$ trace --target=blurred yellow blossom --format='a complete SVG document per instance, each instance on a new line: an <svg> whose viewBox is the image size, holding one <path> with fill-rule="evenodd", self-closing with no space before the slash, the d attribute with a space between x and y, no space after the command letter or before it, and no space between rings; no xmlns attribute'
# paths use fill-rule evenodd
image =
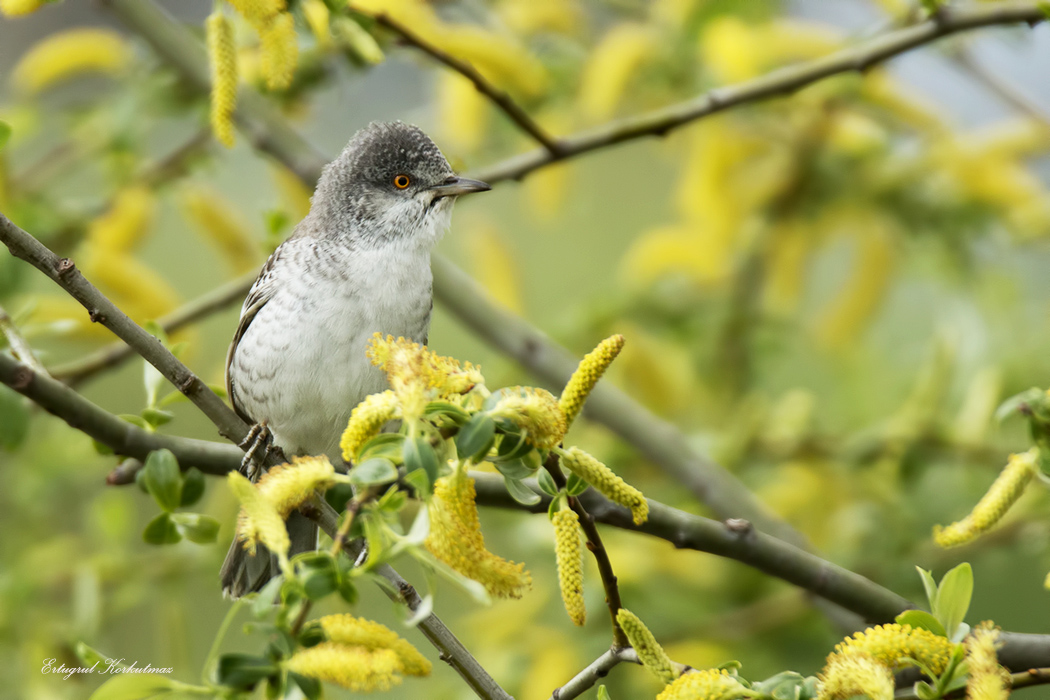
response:
<svg viewBox="0 0 1050 700"><path fill-rule="evenodd" d="M280 558L282 569L288 569L287 555L290 545L289 537L284 521L272 503L262 497L258 489L244 476L238 472L228 472L227 479L228 483L241 505L237 528L237 536L245 542L245 548L254 555L258 543L260 542Z"/></svg>
<svg viewBox="0 0 1050 700"><path fill-rule="evenodd" d="M287 669L302 675L338 685L357 693L387 690L403 681L399 673L402 668L401 660L395 652L389 649L370 650L360 646L350 646L329 642L323 642L315 646L298 650L285 664Z"/></svg>
<svg viewBox="0 0 1050 700"><path fill-rule="evenodd" d="M11 78L16 87L34 94L64 80L87 73L117 74L127 66L132 56L131 49L119 33L110 29L79 28L52 33L32 46L26 54L22 56L11 72Z"/></svg>
<svg viewBox="0 0 1050 700"><path fill-rule="evenodd" d="M291 84L298 60L298 43L293 14L284 12L277 15L260 29L261 51L261 71L269 88L273 90L287 89Z"/></svg>
<svg viewBox="0 0 1050 700"><path fill-rule="evenodd" d="M114 197L110 208L103 214L91 221L87 226L86 238L89 245L120 252L127 253L135 249L147 233L152 223L156 206L156 200L152 191L142 185L131 185L120 190Z"/></svg>
<svg viewBox="0 0 1050 700"><path fill-rule="evenodd" d="M15 17L33 13L45 4L43 0L0 0L0 14L9 17Z"/></svg>
<svg viewBox="0 0 1050 700"><path fill-rule="evenodd" d="M523 313L524 307L521 278L518 261L518 256L505 236L492 223L485 221L479 221L468 229L468 247L472 260L471 270L474 277L499 304L519 315Z"/></svg>
<svg viewBox="0 0 1050 700"><path fill-rule="evenodd" d="M586 116L595 121L605 119L613 114L634 78L655 53L659 45L659 37L648 27L640 24L624 23L613 27L590 52L580 80L579 101L581 109Z"/></svg>
<svg viewBox="0 0 1050 700"><path fill-rule="evenodd" d="M258 241L236 211L232 203L225 200L213 190L202 185L191 185L183 188L178 199L181 211L186 218L207 241L215 246L234 271L240 273L256 268L262 259L262 250Z"/></svg>
<svg viewBox="0 0 1050 700"><path fill-rule="evenodd" d="M413 645L390 629L380 623L346 614L327 615L318 620L328 640L340 644L363 647L370 650L389 649L395 652L401 660L401 671L407 675L426 676L430 674L432 665Z"/></svg>
<svg viewBox="0 0 1050 700"><path fill-rule="evenodd" d="M831 658L819 676L819 687L818 700L846 700L862 694L871 700L892 700L895 686L893 673L889 668L869 655L862 653L845 654Z"/></svg>
<svg viewBox="0 0 1050 700"><path fill-rule="evenodd" d="M441 127L444 137L453 148L469 152L478 148L486 137L491 109L488 98L481 94L470 80L455 71L443 71L437 78L437 98Z"/></svg>
<svg viewBox="0 0 1050 700"><path fill-rule="evenodd" d="M655 700L740 700L744 698L756 697L760 695L745 686L725 669L708 669L706 670L690 670L680 676L664 688Z"/></svg>
<svg viewBox="0 0 1050 700"><path fill-rule="evenodd" d="M1011 682L1010 675L998 662L997 650L1000 645L999 631L991 622L983 622L977 626L965 641L966 661L969 677L967 683L967 700L1006 700L1010 695Z"/></svg>
<svg viewBox="0 0 1050 700"><path fill-rule="evenodd" d="M237 63L232 24L221 11L215 11L206 19L206 35L211 73L210 121L215 138L225 146L232 147L234 140L233 114L236 106L237 92Z"/></svg>
<svg viewBox="0 0 1050 700"><path fill-rule="evenodd" d="M575 33L582 24L583 17L576 0L503 0L498 7L499 15L508 26L517 33L527 35L547 31L568 34Z"/></svg>
<svg viewBox="0 0 1050 700"><path fill-rule="evenodd" d="M302 0L301 4L303 15L307 24L315 38L319 47L327 50L332 44L332 36L330 24L330 12L323 0Z"/></svg>

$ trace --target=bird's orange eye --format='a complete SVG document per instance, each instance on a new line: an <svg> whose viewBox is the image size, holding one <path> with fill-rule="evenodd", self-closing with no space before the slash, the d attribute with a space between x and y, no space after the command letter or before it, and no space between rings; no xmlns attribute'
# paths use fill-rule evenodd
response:
<svg viewBox="0 0 1050 700"><path fill-rule="evenodd" d="M404 189L408 187L410 183L410 179L407 175L401 174L396 176L393 181L394 185L399 189Z"/></svg>

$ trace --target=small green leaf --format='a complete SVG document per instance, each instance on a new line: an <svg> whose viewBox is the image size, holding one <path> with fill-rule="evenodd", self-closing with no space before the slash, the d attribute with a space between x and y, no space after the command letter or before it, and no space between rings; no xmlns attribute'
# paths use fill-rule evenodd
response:
<svg viewBox="0 0 1050 700"><path fill-rule="evenodd" d="M493 445L495 434L495 423L489 415L484 413L477 413L458 432L455 439L457 450L461 459L469 459L473 461L478 461L486 455Z"/></svg>
<svg viewBox="0 0 1050 700"><path fill-rule="evenodd" d="M279 669L266 658L242 654L225 654L219 658L217 670L217 678L219 683L239 690L249 690L253 688L261 681L278 673Z"/></svg>
<svg viewBox="0 0 1050 700"><path fill-rule="evenodd" d="M183 482L180 501L180 507L188 507L193 505L200 500L205 490L205 479L203 473L195 467L191 467L182 474Z"/></svg>
<svg viewBox="0 0 1050 700"><path fill-rule="evenodd" d="M939 700L940 696L934 688L928 683L924 681L917 681L914 686L915 695L921 700Z"/></svg>
<svg viewBox="0 0 1050 700"><path fill-rule="evenodd" d="M402 460L402 443L406 440L405 436L397 433L381 433L368 440L361 448L357 456L357 461L362 461L375 457L382 457L390 460L396 464L400 464Z"/></svg>
<svg viewBox="0 0 1050 700"><path fill-rule="evenodd" d="M351 483L361 486L391 482L397 479L398 473L396 466L388 459L380 457L373 457L359 463L350 470L349 477Z"/></svg>
<svg viewBox="0 0 1050 700"><path fill-rule="evenodd" d="M578 496L588 489L590 485L581 477L574 473L570 473L567 480L566 492L570 496Z"/></svg>
<svg viewBox="0 0 1050 700"><path fill-rule="evenodd" d="M504 481L508 492L515 501L527 506L531 506L540 502L541 496L530 489L522 481L504 476Z"/></svg>
<svg viewBox="0 0 1050 700"><path fill-rule="evenodd" d="M180 534L191 541L198 544L208 544L213 543L217 540L220 524L216 519L202 514L182 512L171 514L171 519L175 524Z"/></svg>
<svg viewBox="0 0 1050 700"><path fill-rule="evenodd" d="M266 616L273 611L276 598L283 584L284 580L283 575L278 575L273 578L260 590L255 598L252 602L251 610L254 616L260 619Z"/></svg>
<svg viewBox="0 0 1050 700"><path fill-rule="evenodd" d="M535 449L527 440L516 427L514 432L502 434L497 451L497 456L492 460L496 462L518 460Z"/></svg>
<svg viewBox="0 0 1050 700"><path fill-rule="evenodd" d="M1017 412L1022 405L1037 403L1044 399L1044 394L1043 390L1034 387L1006 399L996 410L995 417L997 422L1001 422L1013 414Z"/></svg>
<svg viewBox="0 0 1050 700"><path fill-rule="evenodd" d="M919 573L925 589L930 610L935 611L937 602L938 588L937 584L931 572L917 566L916 568Z"/></svg>
<svg viewBox="0 0 1050 700"><path fill-rule="evenodd" d="M907 624L914 628L925 629L939 636L946 637L946 632L940 621L930 613L920 610L907 610L896 617L895 622L902 625Z"/></svg>
<svg viewBox="0 0 1050 700"><path fill-rule="evenodd" d="M357 602L358 594L356 587L353 582L349 577L341 577L338 587L338 593L346 603L353 605Z"/></svg>
<svg viewBox="0 0 1050 700"><path fill-rule="evenodd" d="M179 507L181 500L182 481L177 461L173 453L166 449L160 449L150 453L145 461L143 481L146 488L163 510L170 512Z"/></svg>
<svg viewBox="0 0 1050 700"><path fill-rule="evenodd" d="M470 414L466 412L463 408L449 402L437 401L428 403L425 409L425 415L429 417L445 416L449 417L452 421L460 425L468 422L471 418Z"/></svg>
<svg viewBox="0 0 1050 700"><path fill-rule="evenodd" d="M421 469L427 476L431 484L435 483L439 475L439 462L436 452L425 437L407 438L403 444L402 457L407 471L410 473Z"/></svg>
<svg viewBox="0 0 1050 700"><path fill-rule="evenodd" d="M168 423L174 419L174 414L168 411L155 408L150 408L146 407L141 413L142 418L153 428L159 427Z"/></svg>
<svg viewBox="0 0 1050 700"><path fill-rule="evenodd" d="M504 476L511 479L519 480L531 477L536 471L537 468L521 459L506 461L497 461L493 463L497 470Z"/></svg>
<svg viewBox="0 0 1050 700"><path fill-rule="evenodd" d="M965 562L950 570L942 579L937 593L937 606L934 614L943 625L949 638L953 637L956 630L965 617L970 605L973 589L973 577L972 568L969 563Z"/></svg>
<svg viewBox="0 0 1050 700"><path fill-rule="evenodd" d="M143 532L143 539L146 543L156 545L165 545L178 543L182 538L178 529L172 519L171 514L165 512L160 514L151 521L147 525Z"/></svg>
<svg viewBox="0 0 1050 700"><path fill-rule="evenodd" d="M321 683L316 679L304 676L293 672L289 672L288 677L300 689L307 700L319 700L323 697Z"/></svg>
<svg viewBox="0 0 1050 700"><path fill-rule="evenodd" d="M151 430L151 427L145 419L139 415L131 414L119 414L118 417L125 421L130 423L144 430Z"/></svg>
<svg viewBox="0 0 1050 700"><path fill-rule="evenodd" d="M153 365L144 360L143 380L146 393L146 406L154 409L157 405L161 388L165 385L166 379Z"/></svg>
<svg viewBox="0 0 1050 700"><path fill-rule="evenodd" d="M350 484L344 483L337 483L325 492L325 499L337 512L341 512L345 509L347 502L354 497L354 489Z"/></svg>
<svg viewBox="0 0 1050 700"><path fill-rule="evenodd" d="M433 484L429 478L425 470L419 469L414 471L407 473L403 479L404 483L408 485L420 497L424 497L430 494Z"/></svg>
<svg viewBox="0 0 1050 700"><path fill-rule="evenodd" d="M597 700L611 700L611 697L605 685L599 685L597 695Z"/></svg>
<svg viewBox="0 0 1050 700"><path fill-rule="evenodd" d="M556 496L560 491L553 478L547 470L543 470L538 473L537 478L538 484L542 491L552 496Z"/></svg>
<svg viewBox="0 0 1050 700"><path fill-rule="evenodd" d="M115 676L107 681L90 695L89 700L144 700L175 689L181 685L171 679L156 674L130 673Z"/></svg>
<svg viewBox="0 0 1050 700"><path fill-rule="evenodd" d="M335 568L313 568L308 570L303 576L303 583L306 596L310 599L315 601L323 598L338 589L338 576Z"/></svg>

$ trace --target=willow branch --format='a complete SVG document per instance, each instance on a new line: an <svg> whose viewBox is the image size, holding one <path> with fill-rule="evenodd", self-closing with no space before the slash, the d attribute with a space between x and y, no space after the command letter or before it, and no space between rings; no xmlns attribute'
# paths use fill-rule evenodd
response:
<svg viewBox="0 0 1050 700"><path fill-rule="evenodd" d="M0 213L0 242L4 243L13 255L31 264L55 282L86 309L91 320L102 324L120 338L151 364L214 423L223 437L235 443L241 443L249 428L203 381L176 358L160 341L134 322L85 278L69 258L60 258L32 236L14 224L4 215Z"/></svg>
<svg viewBox="0 0 1050 700"><path fill-rule="evenodd" d="M947 36L984 27L1025 23L1033 25L1047 19L1040 2L1004 2L991 5L977 4L958 6L942 5L936 15L925 21L875 36L856 45L821 58L778 69L752 80L714 89L693 99L613 122L560 139L561 151L556 155L539 148L471 174L490 183L520 178L552 163L643 137L664 135L670 131L697 120L735 107L789 94L828 77L849 72L862 72L889 59Z"/></svg>
<svg viewBox="0 0 1050 700"><path fill-rule="evenodd" d="M172 333L244 299L258 274L258 270L253 270L222 285L204 294L157 320L166 333ZM73 386L105 370L115 368L136 354L132 347L122 342L116 342L88 355L52 368L51 375Z"/></svg>
<svg viewBox="0 0 1050 700"><path fill-rule="evenodd" d="M440 653L440 658L451 666L480 698L488 700L513 700L487 672L436 614L431 613L418 624L420 630ZM413 612L417 611L422 601L415 588L388 565L382 565L373 570L393 587L380 586L390 599L405 605ZM303 510L305 515L316 522L320 528L336 542L339 537L338 514L331 506L319 499L314 499L312 508Z"/></svg>
<svg viewBox="0 0 1050 700"><path fill-rule="evenodd" d="M614 648L605 652L570 680L552 693L550 700L572 700L578 697L592 687L603 678L616 666L624 662L640 664L636 651L631 648Z"/></svg>
<svg viewBox="0 0 1050 700"><path fill-rule="evenodd" d="M552 156L560 155L562 145L543 130L506 92L498 88L485 78L471 63L447 53L415 32L407 26L383 12L371 12L358 8L351 3L347 8L353 13L369 18L379 25L398 35L403 42L416 48L470 81L478 91L485 96L515 124L535 140Z"/></svg>
<svg viewBox="0 0 1050 700"><path fill-rule="evenodd" d="M21 334L10 316L4 308L0 305L0 332L6 340L14 356L36 372L47 374L47 372L37 358L30 345Z"/></svg>

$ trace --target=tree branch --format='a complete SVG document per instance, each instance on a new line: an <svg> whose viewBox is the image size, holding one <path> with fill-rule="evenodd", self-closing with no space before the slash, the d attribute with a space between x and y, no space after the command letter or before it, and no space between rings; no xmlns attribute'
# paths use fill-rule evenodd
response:
<svg viewBox="0 0 1050 700"><path fill-rule="evenodd" d="M442 50L400 22L383 12L374 13L357 7L352 4L347 5L350 12L366 17L397 34L405 43L420 50L470 81L479 92L487 97L515 124L540 144L551 156L558 156L562 149L561 144L549 135L511 98L507 92L498 88L490 82L471 64Z"/></svg>
<svg viewBox="0 0 1050 700"><path fill-rule="evenodd" d="M35 355L30 345L21 334L10 316L4 308L0 305L0 334L6 339L7 343L15 357L38 373L48 374L46 370Z"/></svg>
<svg viewBox="0 0 1050 700"><path fill-rule="evenodd" d="M607 651L586 667L570 680L552 693L550 700L573 700L592 687L600 680L608 675L612 668L624 662L640 664L637 654L632 647L618 649L614 648Z"/></svg>
<svg viewBox="0 0 1050 700"><path fill-rule="evenodd" d="M244 299L258 274L256 269L223 284L162 317L156 322L168 333L172 333ZM50 370L52 376L74 386L102 371L116 367L129 358L136 356L135 350L125 343L119 341L73 361L56 366Z"/></svg>
<svg viewBox="0 0 1050 700"><path fill-rule="evenodd" d="M433 612L417 625L430 642L440 653L440 658L453 668L479 697L491 700L513 700L484 669L451 631ZM379 586L391 600L405 605L413 612L417 611L422 601L415 588L387 564L375 568L376 573L387 581L393 587ZM339 536L338 515L332 507L322 500L314 499L311 508L303 509L305 515L316 522L320 528L335 541Z"/></svg>

